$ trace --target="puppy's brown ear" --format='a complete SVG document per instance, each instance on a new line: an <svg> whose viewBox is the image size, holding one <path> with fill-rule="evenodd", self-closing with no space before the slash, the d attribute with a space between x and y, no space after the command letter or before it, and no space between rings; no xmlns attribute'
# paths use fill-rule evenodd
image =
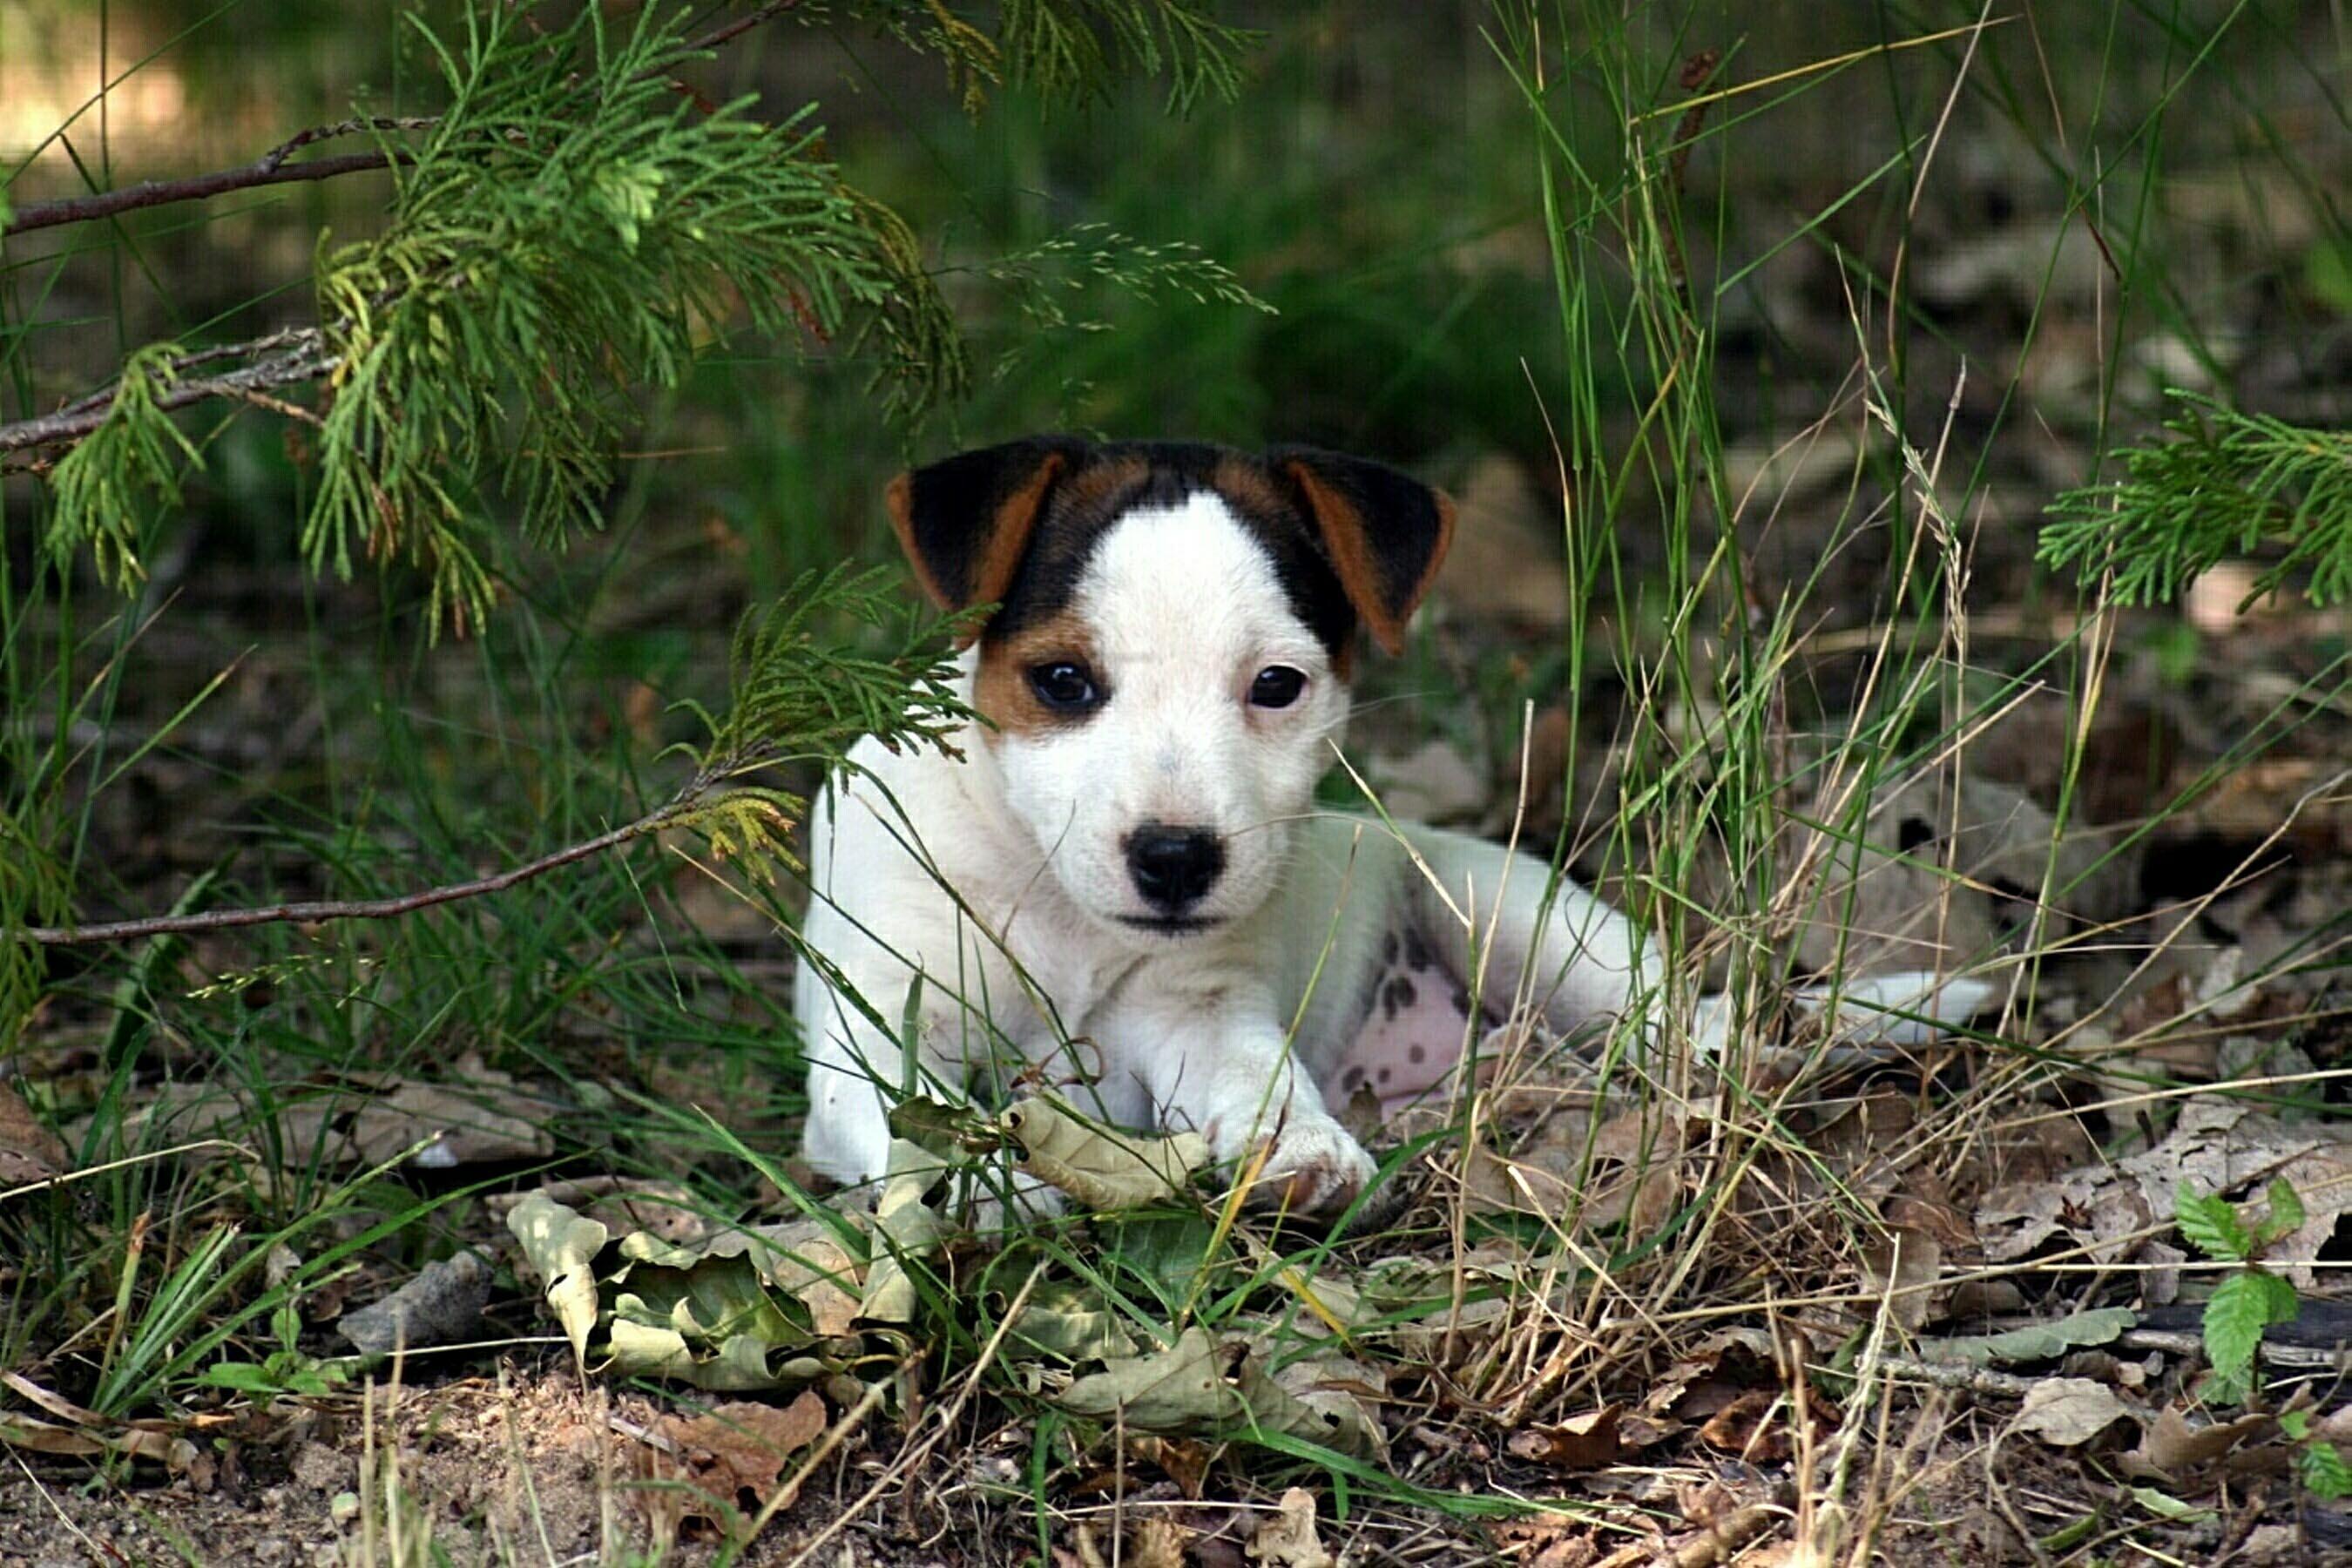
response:
<svg viewBox="0 0 2352 1568"><path fill-rule="evenodd" d="M952 612L1002 599L1016 571L1055 479L1084 459L1086 443L1072 438L1046 436L961 454L898 476L887 488L887 502L898 538L923 590L941 608Z"/></svg>
<svg viewBox="0 0 2352 1568"><path fill-rule="evenodd" d="M1303 447L1283 447L1267 454L1268 465L1295 486L1349 603L1382 648L1392 655L1402 652L1406 623L1434 579L1452 539L1455 512L1450 497L1397 470L1369 460Z"/></svg>

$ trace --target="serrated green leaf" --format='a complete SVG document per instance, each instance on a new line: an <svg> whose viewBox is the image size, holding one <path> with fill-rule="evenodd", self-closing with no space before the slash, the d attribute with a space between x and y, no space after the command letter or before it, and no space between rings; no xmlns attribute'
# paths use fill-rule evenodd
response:
<svg viewBox="0 0 2352 1568"><path fill-rule="evenodd" d="M2255 1247L2265 1247L2300 1228L2305 1222L2305 1209L2299 1194L2284 1175L2271 1181L2266 1191L2270 1213L2255 1234Z"/></svg>
<svg viewBox="0 0 2352 1568"><path fill-rule="evenodd" d="M2251 1373L2264 1329L2273 1323L2294 1321L2298 1305L2293 1287L2281 1278L2248 1268L2225 1277L2208 1301L2203 1317L2203 1338L2208 1358L2221 1384L2235 1398L2251 1390Z"/></svg>
<svg viewBox="0 0 2352 1568"><path fill-rule="evenodd" d="M2243 1261L2252 1252L2252 1238L2231 1205L2217 1194L2198 1195L2183 1182L2176 1191L2176 1221L2185 1239L2210 1258L2222 1261Z"/></svg>
<svg viewBox="0 0 2352 1568"><path fill-rule="evenodd" d="M2352 1466L2347 1464L2341 1451L2331 1442L2323 1439L2306 1442L2301 1447L2297 1463L2305 1486L2314 1496L2325 1500L2337 1500L2352 1495Z"/></svg>
<svg viewBox="0 0 2352 1568"><path fill-rule="evenodd" d="M2265 1325L2291 1323L2296 1319L2300 1306L2298 1296L2292 1283L2284 1278L2266 1271L2253 1271L2266 1312Z"/></svg>
<svg viewBox="0 0 2352 1568"><path fill-rule="evenodd" d="M2202 1321L2203 1341L2207 1355L2215 1373L2236 1384L2251 1367L2268 1316L2254 1273L2240 1272L2223 1279L2207 1303Z"/></svg>

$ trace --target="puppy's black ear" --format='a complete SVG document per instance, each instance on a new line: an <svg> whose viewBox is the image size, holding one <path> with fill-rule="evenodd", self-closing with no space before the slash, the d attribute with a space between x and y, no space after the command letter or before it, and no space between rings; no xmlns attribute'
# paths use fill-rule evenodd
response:
<svg viewBox="0 0 2352 1568"><path fill-rule="evenodd" d="M1001 600L1017 568L1055 479L1084 458L1086 443L1068 437L1045 437L967 452L897 477L887 489L887 502L898 538L923 590L944 610L954 611Z"/></svg>
<svg viewBox="0 0 2352 1568"><path fill-rule="evenodd" d="M1399 471L1373 461L1303 447L1282 447L1267 453L1269 467L1295 486L1349 603L1382 648L1392 655L1402 651L1406 622L1428 590L1450 544L1454 521L1454 504L1448 496Z"/></svg>

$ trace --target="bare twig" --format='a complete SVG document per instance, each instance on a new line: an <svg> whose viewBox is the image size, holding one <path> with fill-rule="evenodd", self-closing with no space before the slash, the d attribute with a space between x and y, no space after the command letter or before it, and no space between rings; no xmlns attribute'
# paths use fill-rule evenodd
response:
<svg viewBox="0 0 2352 1568"><path fill-rule="evenodd" d="M207 350L173 363L174 378L155 395L157 406L173 410L219 395L245 400L273 388L308 383L335 369L340 357L326 347L324 332L314 327L277 333L245 344ZM110 387L90 395L51 414L0 426L0 453L75 441L103 425L117 392ZM216 376L178 379L175 374L199 362L235 357L240 354L257 354L251 363Z"/></svg>
<svg viewBox="0 0 2352 1568"><path fill-rule="evenodd" d="M133 941L154 936L197 933L273 923L394 918L427 908L496 892L644 837L673 823L700 803L702 791L690 788L657 809L631 823L493 875L392 898L360 900L325 900L140 918L79 927L28 927L21 935L42 946L70 946Z"/></svg>
<svg viewBox="0 0 2352 1568"><path fill-rule="evenodd" d="M294 164L287 162L294 153L320 142L368 131L409 132L430 129L439 122L436 117L357 117L336 123L307 129L247 164L174 179L152 180L117 190L24 205L0 231L4 237L118 216L122 213L281 184L317 182L350 174L384 170L409 160L398 150L340 155ZM712 49L797 6L801 0L766 0L765 4L694 40L688 47L697 52Z"/></svg>
<svg viewBox="0 0 2352 1568"><path fill-rule="evenodd" d="M299 163L287 163L294 153L320 142L367 131L405 132L432 128L438 121L430 117L361 117L305 130L249 163L212 173L167 180L154 180L111 191L23 205L0 234L12 235L117 216L121 213L279 184L320 181L346 174L385 169L406 158L397 151L347 154Z"/></svg>
<svg viewBox="0 0 2352 1568"><path fill-rule="evenodd" d="M698 52L714 48L776 16L797 7L801 0L765 0L764 4L743 16L723 25L692 41L688 49Z"/></svg>

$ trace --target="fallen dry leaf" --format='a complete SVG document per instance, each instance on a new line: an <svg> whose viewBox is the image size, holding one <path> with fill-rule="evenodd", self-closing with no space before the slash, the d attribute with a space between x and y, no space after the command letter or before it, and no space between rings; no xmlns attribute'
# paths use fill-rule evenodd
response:
<svg viewBox="0 0 2352 1568"><path fill-rule="evenodd" d="M1276 1513L1261 1523L1245 1549L1248 1556L1273 1568L1334 1568L1336 1560L1320 1543L1318 1534L1314 1494L1295 1486L1285 1492L1279 1502Z"/></svg>
<svg viewBox="0 0 2352 1568"><path fill-rule="evenodd" d="M1596 1538L1596 1527L1586 1519L1551 1513L1526 1519L1498 1521L1492 1528L1496 1542L1514 1552L1512 1560L1527 1568L1592 1568L1600 1562L1602 1549Z"/></svg>
<svg viewBox="0 0 2352 1568"><path fill-rule="evenodd" d="M652 1424L644 1453L646 1479L657 1484L637 1489L634 1495L652 1523L670 1540L687 1524L703 1521L733 1537L740 1532L744 1514L762 1509L774 1490L786 1463L824 1434L829 1415L823 1399L811 1389L782 1407L751 1402L729 1402L689 1418L672 1413Z"/></svg>
<svg viewBox="0 0 2352 1568"><path fill-rule="evenodd" d="M1136 1522L1126 1539L1123 1561L1128 1568L1186 1568L1186 1546L1192 1532L1178 1521L1160 1515L1148 1515Z"/></svg>
<svg viewBox="0 0 2352 1568"><path fill-rule="evenodd" d="M1897 1226L1882 1237L1874 1237L1863 1247L1861 1270L1864 1287L1872 1296L1883 1299L1892 1319L1906 1331L1916 1331L1935 1315L1939 1304L1933 1288L1942 1268L1942 1247L1936 1237L1923 1230Z"/></svg>
<svg viewBox="0 0 2352 1568"><path fill-rule="evenodd" d="M2136 1315L2126 1308L2087 1310L2056 1320L2022 1325L1999 1333L1921 1340L1916 1348L1921 1359L1949 1363L1981 1365L2056 1360L2076 1349L2106 1344L2135 1324Z"/></svg>
<svg viewBox="0 0 2352 1568"><path fill-rule="evenodd" d="M2148 1424L2137 1448L2119 1457L2119 1468L2137 1479L2177 1483L2186 1481L2213 1463L2276 1434L2276 1419L2268 1414L2252 1414L2228 1420L2195 1425L2182 1407L2168 1404Z"/></svg>
<svg viewBox="0 0 2352 1568"><path fill-rule="evenodd" d="M615 1235L642 1230L673 1244L687 1245L702 1239L710 1233L710 1222L688 1188L676 1182L609 1175L546 1181L539 1190L548 1198L606 1225ZM486 1207L501 1217L520 1200L520 1194L494 1194L486 1200Z"/></svg>
<svg viewBox="0 0 2352 1568"><path fill-rule="evenodd" d="M1462 1179L1473 1208L1480 1212L1526 1214L1554 1221L1574 1214L1586 1227L1623 1223L1637 1235L1664 1221L1683 1194L1683 1121L1647 1111L1628 1111L1606 1121L1586 1142L1584 1118L1568 1114L1555 1115L1507 1155L1473 1145L1465 1152Z"/></svg>
<svg viewBox="0 0 2352 1568"><path fill-rule="evenodd" d="M1055 1101L1043 1097L1021 1101L1004 1112L1003 1128L1023 1152L1022 1168L1064 1192L1087 1207L1098 1210L1122 1209L1166 1200L1181 1191L1192 1173L1209 1163L1209 1146L1199 1133L1185 1131L1160 1138L1104 1128Z"/></svg>
<svg viewBox="0 0 2352 1568"><path fill-rule="evenodd" d="M1552 1426L1524 1429L1511 1436L1506 1447L1514 1457L1569 1470L1596 1469L1615 1462L1621 1456L1619 1427L1622 1406L1612 1405L1567 1419Z"/></svg>
<svg viewBox="0 0 2352 1568"><path fill-rule="evenodd" d="M2027 1392L2011 1429L2031 1433L2054 1447L2072 1447L2085 1444L2133 1412L2109 1387L2086 1378L2057 1377L2042 1380Z"/></svg>
<svg viewBox="0 0 2352 1568"><path fill-rule="evenodd" d="M1699 1436L1711 1447L1757 1465L1780 1464L1795 1453L1788 1405L1777 1391L1759 1388L1743 1392L1713 1414L1700 1428ZM1814 1439L1822 1440L1833 1433L1840 1417L1834 1405L1817 1394L1808 1399L1808 1412Z"/></svg>

